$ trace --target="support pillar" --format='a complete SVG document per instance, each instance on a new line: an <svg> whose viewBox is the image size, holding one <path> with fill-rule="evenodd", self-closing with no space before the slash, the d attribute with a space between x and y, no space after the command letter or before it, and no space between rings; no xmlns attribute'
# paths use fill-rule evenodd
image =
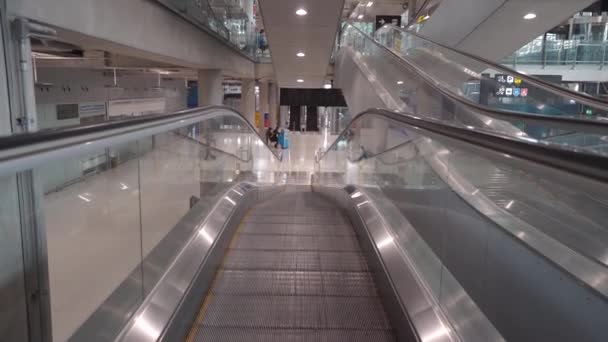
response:
<svg viewBox="0 0 608 342"><path fill-rule="evenodd" d="M255 103L255 81L252 79L243 79L241 87L241 99L240 103L239 110L249 121L255 128L255 112L256 108Z"/></svg>
<svg viewBox="0 0 608 342"><path fill-rule="evenodd" d="M43 204L42 184L37 176L38 170L27 170L0 176L0 236L0 259L8 268L0 272L0 297L7 300L8 311L0 309L0 321L10 329L2 329L2 338L9 340L51 341L52 337L49 274L46 230L43 223L41 202ZM34 34L49 36L57 35L53 29L18 18L9 23L5 3L0 1L0 55L0 79L3 84L0 88L0 98L4 99L0 105L0 135L7 135L18 132L33 132L37 130L37 118L34 82L34 67L31 57L30 37Z"/></svg>
<svg viewBox="0 0 608 342"><path fill-rule="evenodd" d="M260 82L259 85L259 109L261 117L260 124L258 128L261 130L265 129L264 128L264 117L265 113L269 113L270 115L269 106L269 83L267 82Z"/></svg>
<svg viewBox="0 0 608 342"><path fill-rule="evenodd" d="M198 70L198 106L218 105L222 105L224 96L222 71L218 69L211 69L207 70Z"/></svg>
<svg viewBox="0 0 608 342"><path fill-rule="evenodd" d="M276 83L269 83L269 105L270 121L271 127L275 127L279 124L285 124L280 122L279 114L278 97L278 88Z"/></svg>

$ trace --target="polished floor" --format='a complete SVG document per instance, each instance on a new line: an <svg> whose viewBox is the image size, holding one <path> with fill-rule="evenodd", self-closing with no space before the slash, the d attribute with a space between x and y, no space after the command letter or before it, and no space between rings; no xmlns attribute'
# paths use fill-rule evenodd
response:
<svg viewBox="0 0 608 342"><path fill-rule="evenodd" d="M392 329L380 300L365 258L350 223L337 207L317 194L310 192L310 187L296 187L256 206L248 213L239 227L220 268L217 272L211 289L205 298L187 341L395 341Z"/></svg>

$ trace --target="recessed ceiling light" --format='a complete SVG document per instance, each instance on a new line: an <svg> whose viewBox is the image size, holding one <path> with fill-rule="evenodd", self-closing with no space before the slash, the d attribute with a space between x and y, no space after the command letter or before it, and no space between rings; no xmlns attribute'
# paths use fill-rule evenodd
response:
<svg viewBox="0 0 608 342"><path fill-rule="evenodd" d="M400 85L404 84L404 82L402 81L398 81L397 84Z"/></svg>
<svg viewBox="0 0 608 342"><path fill-rule="evenodd" d="M328 83L324 85L324 88L327 89L331 89L332 87L333 86L329 83Z"/></svg>
<svg viewBox="0 0 608 342"><path fill-rule="evenodd" d="M302 79L297 79L297 83L302 83L305 81Z"/></svg>
<svg viewBox="0 0 608 342"><path fill-rule="evenodd" d="M530 20L536 18L537 15L536 14L531 12L532 13L527 13L523 18L527 20Z"/></svg>
<svg viewBox="0 0 608 342"><path fill-rule="evenodd" d="M361 14L357 17L360 21L360 19L363 19L364 15L362 14Z"/></svg>
<svg viewBox="0 0 608 342"><path fill-rule="evenodd" d="M305 57L306 56L304 52L299 52L295 55L297 55L297 57Z"/></svg>
<svg viewBox="0 0 608 342"><path fill-rule="evenodd" d="M301 9L298 9L295 13L299 16L303 16L307 15L307 11L305 9L299 8Z"/></svg>
<svg viewBox="0 0 608 342"><path fill-rule="evenodd" d="M371 7L372 6L374 2L373 1L369 1L366 6L367 7Z"/></svg>

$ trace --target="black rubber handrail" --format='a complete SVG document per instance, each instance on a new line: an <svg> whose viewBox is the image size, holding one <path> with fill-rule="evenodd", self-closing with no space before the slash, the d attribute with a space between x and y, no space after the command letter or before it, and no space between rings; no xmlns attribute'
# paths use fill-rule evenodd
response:
<svg viewBox="0 0 608 342"><path fill-rule="evenodd" d="M384 109L377 109L371 108L355 116L344 130L324 153L318 159L319 163L332 150L336 148L337 144L348 134L353 124L364 116L377 116L412 128L437 134L491 150L495 152L517 157L528 161L541 164L576 175L608 183L608 158L595 154L585 153L575 149L567 149L559 145L555 145L528 141L502 135L490 133L476 129L468 129L443 123L439 121L421 118L412 114Z"/></svg>
<svg viewBox="0 0 608 342"><path fill-rule="evenodd" d="M431 87L439 92L443 95L459 103L464 106L494 118L503 120L514 121L522 121L531 124L538 124L568 130L598 134L608 135L608 122L605 123L598 120L572 116L571 117L542 115L494 108L476 103L455 93L452 91L441 86L435 79L406 59L380 43L356 27L350 24L350 27L354 29L359 33L389 54L396 58L400 62L419 76Z"/></svg>
<svg viewBox="0 0 608 342"><path fill-rule="evenodd" d="M252 124L239 112L230 107L217 105L190 109L169 114L159 115L152 115L128 119L109 121L94 124L68 127L29 133L21 133L10 136L0 137L0 152L19 148L30 147L34 145L76 138L83 138L89 135L100 133L112 130L128 128L135 128L141 125L159 123L163 121L169 121L174 122L186 117L200 113L201 117L212 114L218 111L228 112L240 117L246 126L262 141L264 140ZM267 148L280 162L282 158L272 149ZM44 151L45 147L41 146L39 151ZM37 151L29 151L28 154L33 154ZM18 159L20 156L13 156L12 159Z"/></svg>

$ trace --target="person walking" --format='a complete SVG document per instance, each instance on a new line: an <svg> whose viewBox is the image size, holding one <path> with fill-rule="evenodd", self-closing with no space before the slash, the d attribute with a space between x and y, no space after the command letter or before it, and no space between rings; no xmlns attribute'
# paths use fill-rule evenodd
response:
<svg viewBox="0 0 608 342"><path fill-rule="evenodd" d="M265 31L266 30L262 29L259 31L258 38L258 47L263 55L265 52L268 48Z"/></svg>

